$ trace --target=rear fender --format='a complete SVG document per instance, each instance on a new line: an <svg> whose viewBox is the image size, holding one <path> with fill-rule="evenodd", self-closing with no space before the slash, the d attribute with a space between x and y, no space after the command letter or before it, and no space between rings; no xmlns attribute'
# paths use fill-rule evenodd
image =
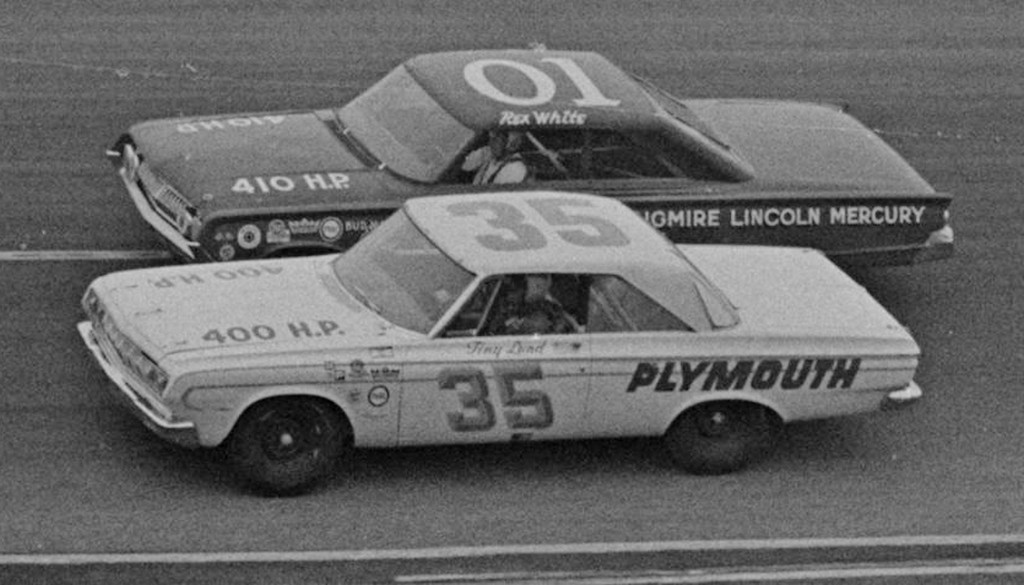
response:
<svg viewBox="0 0 1024 585"><path fill-rule="evenodd" d="M690 401L674 411L662 429L663 435L679 417L685 412L699 405L714 402L728 402L752 404L757 405L764 408L775 416L780 424L785 422L791 419L791 415L778 407L779 406L756 395L721 397L712 395Z"/></svg>

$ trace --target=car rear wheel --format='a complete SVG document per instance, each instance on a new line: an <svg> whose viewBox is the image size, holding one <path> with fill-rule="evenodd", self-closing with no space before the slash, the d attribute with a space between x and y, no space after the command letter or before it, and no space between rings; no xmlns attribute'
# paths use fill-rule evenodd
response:
<svg viewBox="0 0 1024 585"><path fill-rule="evenodd" d="M258 403L245 412L233 432L229 444L230 456L240 476L259 491L273 495L293 495L306 491L330 474L349 445L351 431L343 415L332 405L324 400L312 398L283 398Z"/></svg>
<svg viewBox="0 0 1024 585"><path fill-rule="evenodd" d="M674 422L665 434L664 439L670 455L677 466L691 473L703 475L723 474L739 470L770 449L778 433L780 422L774 413L759 405L734 401L720 401L699 404L683 412Z"/></svg>

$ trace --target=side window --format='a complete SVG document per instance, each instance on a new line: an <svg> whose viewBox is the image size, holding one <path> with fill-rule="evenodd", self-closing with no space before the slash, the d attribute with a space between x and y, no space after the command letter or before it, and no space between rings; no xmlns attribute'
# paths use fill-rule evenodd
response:
<svg viewBox="0 0 1024 585"><path fill-rule="evenodd" d="M594 277L589 291L587 324L590 332L663 331L692 331L689 327L673 314L645 295L627 282L616 276L604 275Z"/></svg>
<svg viewBox="0 0 1024 585"><path fill-rule="evenodd" d="M644 147L622 134L614 132L594 132L590 138L589 163L591 174L594 178L603 179L654 178L668 178L678 176L679 172L665 160L661 153Z"/></svg>
<svg viewBox="0 0 1024 585"><path fill-rule="evenodd" d="M586 297L588 278L579 275L565 274L539 274L516 274L494 277L485 280L444 330L441 337L498 336L568 334L584 332L586 325Z"/></svg>
<svg viewBox="0 0 1024 585"><path fill-rule="evenodd" d="M532 273L505 276L493 306L481 331L481 335L531 335L570 334L584 332L586 324L583 304L586 289L585 278L578 275L562 274Z"/></svg>
<svg viewBox="0 0 1024 585"><path fill-rule="evenodd" d="M576 179L583 177L582 162L582 154L584 146L584 132L577 130L534 130L527 131L522 151L522 155L529 168L534 181L552 181Z"/></svg>
<svg viewBox="0 0 1024 585"><path fill-rule="evenodd" d="M441 336L446 337L464 337L478 335L489 312L493 307L501 282L501 277L493 277L482 282L478 288L458 313L447 326Z"/></svg>
<svg viewBox="0 0 1024 585"><path fill-rule="evenodd" d="M684 173L674 166L657 146L661 143L656 136L629 136L613 131L571 130L564 129L550 130L540 130L534 129L527 132L522 151L522 155L530 169L531 175L535 180L547 181L594 178L603 179L658 178L678 177Z"/></svg>
<svg viewBox="0 0 1024 585"><path fill-rule="evenodd" d="M581 153L583 152L585 136L583 131L562 129L554 130L519 130L510 127L509 131L522 132L522 141L517 143L516 151L528 168L528 181L556 181L584 178ZM484 132L475 139L465 154L457 158L455 163L440 181L446 183L471 183L475 174L475 170L488 161L493 155L488 142L488 133Z"/></svg>

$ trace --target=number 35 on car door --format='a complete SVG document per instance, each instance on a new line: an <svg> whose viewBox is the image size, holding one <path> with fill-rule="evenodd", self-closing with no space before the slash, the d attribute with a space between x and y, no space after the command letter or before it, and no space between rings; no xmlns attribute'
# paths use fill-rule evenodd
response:
<svg viewBox="0 0 1024 585"><path fill-rule="evenodd" d="M409 374L401 402L400 444L499 442L517 440L565 438L580 433L590 381L589 349L584 335L551 335L542 337L501 337L447 340L439 345L447 346L447 360L413 359L410 363L419 363Z"/></svg>

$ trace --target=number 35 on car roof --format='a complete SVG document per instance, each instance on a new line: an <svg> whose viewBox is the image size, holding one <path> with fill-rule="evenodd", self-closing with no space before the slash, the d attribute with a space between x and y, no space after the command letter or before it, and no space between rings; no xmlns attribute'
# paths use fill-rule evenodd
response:
<svg viewBox="0 0 1024 585"><path fill-rule="evenodd" d="M466 201L449 204L446 209L454 217L477 217L482 219L491 227L500 231L476 236L476 240L481 246L496 251L518 251L543 249L547 246L549 237L557 237L567 243L584 247L617 247L629 245L630 241L626 234L608 219L595 215L566 212L568 207L591 207L590 202L572 199L545 198L525 200L525 203L537 213L544 222L540 225L531 223L521 209L515 205L500 201ZM581 226L562 229L566 226Z"/></svg>

